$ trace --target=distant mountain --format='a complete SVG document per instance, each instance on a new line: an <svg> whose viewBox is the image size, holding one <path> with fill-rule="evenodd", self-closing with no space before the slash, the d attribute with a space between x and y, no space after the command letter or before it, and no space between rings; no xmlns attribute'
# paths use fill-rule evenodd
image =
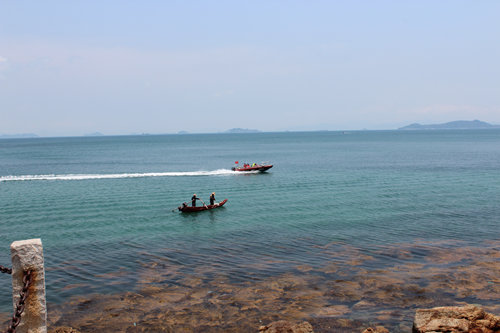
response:
<svg viewBox="0 0 500 333"><path fill-rule="evenodd" d="M13 138L35 138L39 137L38 135L31 133L23 133L21 134L8 134L0 135L0 139L2 138L6 139Z"/></svg>
<svg viewBox="0 0 500 333"><path fill-rule="evenodd" d="M424 130L447 129L489 129L500 128L500 125L493 125L482 121L476 120L471 121L454 121L446 123L441 124L437 124L423 125L416 123L403 127L399 128L399 130Z"/></svg>
<svg viewBox="0 0 500 333"><path fill-rule="evenodd" d="M234 128L226 131L223 133L260 133L261 131L254 129L248 129L238 128Z"/></svg>
<svg viewBox="0 0 500 333"><path fill-rule="evenodd" d="M189 132L184 130L182 130L177 133L177 134L186 135L184 134L189 134Z"/></svg>
<svg viewBox="0 0 500 333"><path fill-rule="evenodd" d="M99 132L94 132L92 133L86 134L83 136L103 136L105 135Z"/></svg>

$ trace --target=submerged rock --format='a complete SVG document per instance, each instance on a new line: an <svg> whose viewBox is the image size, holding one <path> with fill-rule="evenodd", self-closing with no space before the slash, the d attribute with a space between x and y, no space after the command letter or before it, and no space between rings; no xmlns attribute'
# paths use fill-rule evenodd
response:
<svg viewBox="0 0 500 333"><path fill-rule="evenodd" d="M363 331L363 333L389 333L389 332L385 327L381 326L377 326L374 328L370 327Z"/></svg>
<svg viewBox="0 0 500 333"><path fill-rule="evenodd" d="M500 317L485 312L482 308L472 305L468 305L460 307L456 306L446 307L437 307L430 309L417 309L413 326L413 333L436 333L440 332L453 333L465 332L478 333L500 333Z"/></svg>
<svg viewBox="0 0 500 333"><path fill-rule="evenodd" d="M71 327L63 326L59 327L57 327L50 330L49 329L49 333L79 333L81 332Z"/></svg>
<svg viewBox="0 0 500 333"><path fill-rule="evenodd" d="M497 281L500 274L500 241L496 241L484 248L462 246L450 251L447 247L431 246L424 244L410 244L385 247L376 257L392 255L398 260L385 266L366 256L362 260L371 261L367 267L351 266L352 261L363 255L356 248L344 247L338 250L332 246L324 247L332 256L332 263L312 270L302 265L296 272L287 272L266 277L250 274L245 281L230 278L225 272L219 272L217 266L203 265L196 268L193 274L183 271L183 265L169 261L144 262L144 269L139 271L139 282L133 291L102 295L92 294L73 298L64 304L49 306L50 312L48 318L49 328L67 326L82 332L152 332L215 333L224 332L255 333L260 325L281 320L297 323L307 319L316 333L361 333L366 327L384 326L392 332L411 332L416 308L430 308L444 304L457 304L466 297L471 303L482 303L483 310L500 315L500 285ZM268 271L276 263L272 261L256 262L249 270ZM415 253L425 253L423 264L405 260ZM0 314L0 325L3 317L6 325L11 313ZM112 279L121 272L111 272L105 277Z"/></svg>
<svg viewBox="0 0 500 333"><path fill-rule="evenodd" d="M298 324L294 324L287 321L282 320L280 321L272 322L271 324L259 327L259 333L314 333L312 326L307 322L302 322Z"/></svg>

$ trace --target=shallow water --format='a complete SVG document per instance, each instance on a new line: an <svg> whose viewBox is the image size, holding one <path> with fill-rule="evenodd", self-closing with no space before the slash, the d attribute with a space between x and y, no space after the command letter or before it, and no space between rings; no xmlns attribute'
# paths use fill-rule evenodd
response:
<svg viewBox="0 0 500 333"><path fill-rule="evenodd" d="M73 298L91 293L116 295L158 284L167 290L186 277L201 278L200 288L209 288L211 281L223 278L235 288L291 277L306 280L299 288L305 295L319 287L322 307L310 305L316 311L336 305L344 305L343 314L354 320L368 317L356 303L364 299L377 303L366 285L360 285L362 294L338 303L336 295L326 296L331 280L356 281L366 272L382 280L391 278L395 267L404 267L411 279L420 279L416 286L431 285L440 281L438 271L445 270L454 261L448 256L462 249L471 249L461 265L451 267L474 267L476 261L487 261L483 274L494 272L499 263L498 257L484 259L484 250L490 256L498 251L500 204L500 130L484 131L416 131L281 133L30 139L0 140L0 264L10 267L9 244L15 240L41 237L45 251L48 302L54 307ZM197 214L181 214L172 210L196 192L205 202L213 190L219 200L230 199L224 208ZM235 160L251 162L270 161L276 165L266 174L240 174L229 171ZM437 299L452 301L477 301L492 306L498 298L491 300L458 294L451 284L430 293ZM0 312L11 311L10 280L0 276ZM163 268L160 281L147 282L151 265ZM267 305L269 311L280 314L279 301L274 300ZM385 311L393 311L402 304L392 302ZM489 281L484 286L497 288L499 282ZM400 295L412 299L411 292L403 290ZM397 284L411 284L403 276ZM421 267L435 269L425 274ZM394 254L401 247L408 252ZM401 320L397 315L388 324ZM388 289L387 295L400 292ZM291 301L284 297L282 305ZM327 267L337 267L332 273Z"/></svg>

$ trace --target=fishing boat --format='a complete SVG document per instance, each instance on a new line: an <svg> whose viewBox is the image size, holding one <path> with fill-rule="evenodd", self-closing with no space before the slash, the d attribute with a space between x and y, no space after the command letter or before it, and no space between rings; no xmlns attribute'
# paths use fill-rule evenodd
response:
<svg viewBox="0 0 500 333"><path fill-rule="evenodd" d="M209 210L221 207L227 202L227 199L224 199L224 200L220 202L213 205L206 205L193 207L188 205L184 202L182 205L178 207L178 210L184 213L191 212L197 212L207 210Z"/></svg>
<svg viewBox="0 0 500 333"><path fill-rule="evenodd" d="M243 165L239 165L235 167L232 168L233 171L247 172L252 171L264 172L273 167L273 165L264 163L260 164L255 163L251 164L243 163ZM234 163L239 164L238 160Z"/></svg>

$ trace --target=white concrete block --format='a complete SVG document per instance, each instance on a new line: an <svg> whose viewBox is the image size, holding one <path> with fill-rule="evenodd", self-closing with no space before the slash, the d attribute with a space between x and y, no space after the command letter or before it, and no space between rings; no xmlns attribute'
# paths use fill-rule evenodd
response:
<svg viewBox="0 0 500 333"><path fill-rule="evenodd" d="M15 310L20 296L19 295L23 287L23 275L25 270L32 270L33 281L29 289L30 293L26 301L25 309L22 315L20 325L16 328L16 333L47 333L47 316L45 290L44 261L42 244L41 239L32 239L30 240L16 241L11 244L12 270L13 298L14 310Z"/></svg>

